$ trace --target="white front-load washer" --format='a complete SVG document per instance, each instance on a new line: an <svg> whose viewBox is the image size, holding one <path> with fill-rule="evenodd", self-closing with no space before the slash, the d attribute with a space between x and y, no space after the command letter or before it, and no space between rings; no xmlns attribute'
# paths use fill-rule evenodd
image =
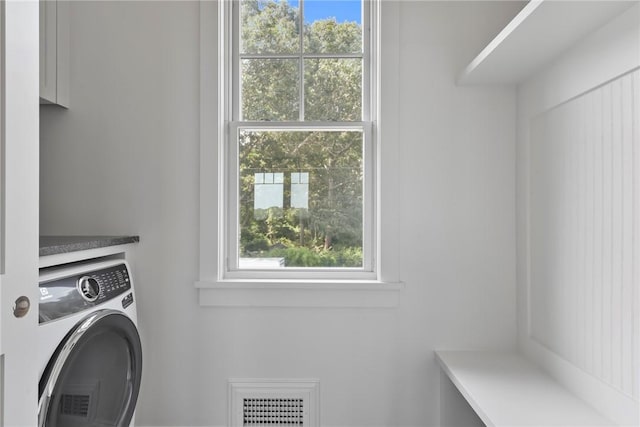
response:
<svg viewBox="0 0 640 427"><path fill-rule="evenodd" d="M142 349L137 327L136 306L132 279L128 265L123 259L98 262L91 261L44 269L40 271L39 286L40 291L38 336L39 386L39 408L38 427L75 427L106 426L122 427L133 426L133 416L140 387L142 370Z"/></svg>

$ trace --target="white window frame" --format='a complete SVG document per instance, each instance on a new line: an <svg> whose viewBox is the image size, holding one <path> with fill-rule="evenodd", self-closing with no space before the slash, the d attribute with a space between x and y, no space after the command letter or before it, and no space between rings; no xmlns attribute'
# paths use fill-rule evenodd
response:
<svg viewBox="0 0 640 427"><path fill-rule="evenodd" d="M224 279L271 279L298 280L321 279L349 279L372 280L377 278L375 267L376 242L375 233L375 194L374 187L375 179L374 138L371 123L363 122L335 123L324 123L314 122L311 126L298 123L268 122L233 122L228 125L229 133L225 137L227 141L227 162L219 168L226 168L227 173L225 174L227 185L225 209L222 213L225 234L222 253L226 248ZM238 268L239 239L233 236L239 236L239 174L237 134L240 129L245 130L267 131L271 130L314 131L362 131L364 140L363 159L363 268L302 268L288 267L284 269L242 269Z"/></svg>
<svg viewBox="0 0 640 427"><path fill-rule="evenodd" d="M303 38L301 33L299 51L294 54L240 54L240 2L236 0L219 2L220 12L224 18L219 36L228 53L221 65L221 72L228 102L224 102L224 108L221 112L220 122L225 123L221 131L227 147L226 158L219 162L219 167L225 170L226 187L226 209L222 212L224 237L222 244L223 260L223 279L268 279L291 280L328 279L352 279L371 280L377 278L375 267L376 252L375 221L375 148L375 126L372 119L375 115L376 84L370 84L375 81L375 59L370 53L375 50L376 37L375 24L376 2L363 1L362 23L363 33L363 51L356 54L307 54L303 52ZM239 260L239 172L238 134L239 130L343 131L354 130L363 132L363 268L306 268L266 269L239 269ZM315 122L304 121L304 62L305 58L362 58L362 122ZM299 59L298 73L300 105L299 121L283 122L245 121L242 116L240 63L245 58L256 59ZM304 1L300 1L300 20L303 16ZM232 35L224 40L224 35Z"/></svg>
<svg viewBox="0 0 640 427"><path fill-rule="evenodd" d="M380 140L384 138L392 142L397 139L397 89L399 85L397 75L399 32L399 11L394 2L371 1L386 11L372 10L372 46L377 46L367 54L378 56L380 46L380 15L384 13L387 32L387 49L391 57L386 68L386 90L380 91L380 65L376 57L370 73L373 78L369 95L372 105L379 105L382 98L387 106L384 131L379 126L380 110L373 108L366 112L371 120L367 122L348 123L349 126L361 126L371 146L365 151L367 168L364 172L370 184L365 183L365 212L369 211L370 230L363 235L372 251L369 258L371 262L362 269L299 269L287 268L284 272L265 270L253 271L229 269L225 254L229 249L229 229L227 222L231 211L236 211L230 196L238 186L231 167L227 169L225 159L229 158L229 152L236 144L223 143L233 127L227 118L232 110L233 90L227 85L230 69L219 65L231 63L228 55L233 55L233 50L222 37L229 22L228 0L213 2L202 0L200 4L200 114L201 163L200 168L200 277L195 283L200 292L200 304L207 306L290 306L369 307L393 307L398 305L398 292L404 287L399 280L399 233L397 173L392 171L397 167L398 151L392 144L381 145ZM336 123L313 123L317 129L335 129ZM268 122L242 124L262 129L271 126ZM384 182L380 180L382 167L389 170Z"/></svg>

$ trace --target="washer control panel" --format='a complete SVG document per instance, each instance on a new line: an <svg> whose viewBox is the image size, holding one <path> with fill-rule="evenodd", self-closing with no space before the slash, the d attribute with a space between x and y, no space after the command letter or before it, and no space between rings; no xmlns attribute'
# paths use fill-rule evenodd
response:
<svg viewBox="0 0 640 427"><path fill-rule="evenodd" d="M80 278L78 282L78 289L82 295L84 293L79 289L83 278L87 284L86 286L90 289L89 294L93 301L100 302L113 298L123 293L131 288L129 273L125 264L113 267L108 269L96 271ZM96 295L96 290L98 290Z"/></svg>
<svg viewBox="0 0 640 427"><path fill-rule="evenodd" d="M39 310L39 322L43 323L76 313L80 312L108 301L130 291L132 287L131 280L127 267L125 263L98 270L89 271L39 284L40 295ZM130 292L131 300L134 298Z"/></svg>

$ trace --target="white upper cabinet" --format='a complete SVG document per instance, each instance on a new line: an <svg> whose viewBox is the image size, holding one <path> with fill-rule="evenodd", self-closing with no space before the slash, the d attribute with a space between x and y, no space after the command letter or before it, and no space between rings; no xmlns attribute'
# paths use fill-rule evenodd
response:
<svg viewBox="0 0 640 427"><path fill-rule="evenodd" d="M579 40L605 24L615 17L634 5L634 1L599 0L588 1L531 0L513 19L468 65L460 74L457 81L461 85L492 84L516 84L523 81L552 61Z"/></svg>
<svg viewBox="0 0 640 427"><path fill-rule="evenodd" d="M40 0L40 104L55 104L69 108L69 1L47 0Z"/></svg>

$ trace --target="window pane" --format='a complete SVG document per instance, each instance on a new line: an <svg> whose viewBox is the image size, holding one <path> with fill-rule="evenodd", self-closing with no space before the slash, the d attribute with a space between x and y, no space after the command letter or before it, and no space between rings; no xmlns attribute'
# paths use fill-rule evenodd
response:
<svg viewBox="0 0 640 427"><path fill-rule="evenodd" d="M240 241L238 254L240 268L334 267L362 267L363 219L363 131L271 131L241 130L239 134Z"/></svg>
<svg viewBox="0 0 640 427"><path fill-rule="evenodd" d="M305 95L305 120L320 121L362 121L362 59L328 59L305 59L304 85Z"/></svg>
<svg viewBox="0 0 640 427"><path fill-rule="evenodd" d="M299 119L299 85L298 60L268 59L246 59L241 62L242 70L241 91L243 120L293 121Z"/></svg>
<svg viewBox="0 0 640 427"><path fill-rule="evenodd" d="M296 53L300 51L298 8L291 5L286 1L262 0L242 0L241 5L241 28L240 53L251 54L273 53L280 54Z"/></svg>
<svg viewBox="0 0 640 427"><path fill-rule="evenodd" d="M283 208L283 204L284 196L283 192L284 188L284 177L283 173L255 173L254 178L254 215L258 218L264 218L263 213L272 208Z"/></svg>
<svg viewBox="0 0 640 427"><path fill-rule="evenodd" d="M306 0L304 4L304 49L306 53L362 53L362 2L351 0Z"/></svg>

